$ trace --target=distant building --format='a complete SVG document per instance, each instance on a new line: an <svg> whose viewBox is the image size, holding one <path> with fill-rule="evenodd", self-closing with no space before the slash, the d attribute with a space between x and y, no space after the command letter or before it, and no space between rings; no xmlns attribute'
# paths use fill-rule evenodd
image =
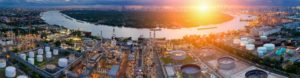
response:
<svg viewBox="0 0 300 78"><path fill-rule="evenodd" d="M278 27L277 25L277 27L263 26L264 27L254 28L251 32L251 33L256 35L263 36L267 36L275 33L280 32L282 27Z"/></svg>
<svg viewBox="0 0 300 78"><path fill-rule="evenodd" d="M168 78L176 78L175 71L172 65L166 65L165 67Z"/></svg>

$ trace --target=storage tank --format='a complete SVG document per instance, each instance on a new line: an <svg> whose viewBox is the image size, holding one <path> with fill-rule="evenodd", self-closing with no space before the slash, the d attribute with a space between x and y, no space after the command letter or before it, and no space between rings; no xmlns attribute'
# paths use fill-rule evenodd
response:
<svg viewBox="0 0 300 78"><path fill-rule="evenodd" d="M31 51L30 53L29 51L29 56L30 58L34 58L35 55L33 51Z"/></svg>
<svg viewBox="0 0 300 78"><path fill-rule="evenodd" d="M51 72L49 73L54 73L55 72L57 68L56 65L51 64L47 64L46 67L46 71Z"/></svg>
<svg viewBox="0 0 300 78"><path fill-rule="evenodd" d="M248 41L242 41L240 42L240 46L242 46L242 47L246 45L247 43L248 45Z"/></svg>
<svg viewBox="0 0 300 78"><path fill-rule="evenodd" d="M20 54L19 53L19 57L23 59L24 60L26 60L26 54L22 54L24 53Z"/></svg>
<svg viewBox="0 0 300 78"><path fill-rule="evenodd" d="M175 50L168 52L171 54L171 58L174 60L184 60L186 58L186 54L185 51L179 50Z"/></svg>
<svg viewBox="0 0 300 78"><path fill-rule="evenodd" d="M34 65L34 58L28 58L28 61L29 63Z"/></svg>
<svg viewBox="0 0 300 78"><path fill-rule="evenodd" d="M233 44L240 44L240 39L234 39L233 42Z"/></svg>
<svg viewBox="0 0 300 78"><path fill-rule="evenodd" d="M45 49L46 52L50 52L50 47L48 46L46 46Z"/></svg>
<svg viewBox="0 0 300 78"><path fill-rule="evenodd" d="M58 62L58 66L63 67L67 67L68 65L68 59L64 58L60 58Z"/></svg>
<svg viewBox="0 0 300 78"><path fill-rule="evenodd" d="M260 39L263 40L267 40L269 38L266 36L260 36Z"/></svg>
<svg viewBox="0 0 300 78"><path fill-rule="evenodd" d="M181 70L183 78L197 78L201 77L201 69L198 65L192 64L187 64L182 66L181 65Z"/></svg>
<svg viewBox="0 0 300 78"><path fill-rule="evenodd" d="M16 76L16 68L12 66L8 66L7 68L6 66L5 72L5 76L9 78L12 78Z"/></svg>
<svg viewBox="0 0 300 78"><path fill-rule="evenodd" d="M46 58L52 58L52 52L46 52Z"/></svg>
<svg viewBox="0 0 300 78"><path fill-rule="evenodd" d="M267 52L267 48L265 47L258 47L257 50L257 52L261 51L265 53Z"/></svg>
<svg viewBox="0 0 300 78"><path fill-rule="evenodd" d="M258 55L259 57L263 57L265 54L265 52L263 51L258 51Z"/></svg>
<svg viewBox="0 0 300 78"><path fill-rule="evenodd" d="M4 58L0 58L0 68L2 68L6 67L6 59Z"/></svg>
<svg viewBox="0 0 300 78"><path fill-rule="evenodd" d="M246 50L254 50L255 49L255 45L253 44L247 44L246 46Z"/></svg>
<svg viewBox="0 0 300 78"><path fill-rule="evenodd" d="M268 76L267 72L260 70L254 69L256 70L251 70L247 72L246 71L245 77L248 78L268 78Z"/></svg>
<svg viewBox="0 0 300 78"><path fill-rule="evenodd" d="M17 76L17 78L28 78L28 76L24 75L21 75Z"/></svg>
<svg viewBox="0 0 300 78"><path fill-rule="evenodd" d="M39 55L43 55L44 51L43 53L43 49L38 49L38 53Z"/></svg>
<svg viewBox="0 0 300 78"><path fill-rule="evenodd" d="M255 43L255 39L248 39L248 44L254 44Z"/></svg>
<svg viewBox="0 0 300 78"><path fill-rule="evenodd" d="M59 50L58 49L54 49L53 51L53 55L58 55L59 54Z"/></svg>
<svg viewBox="0 0 300 78"><path fill-rule="evenodd" d="M223 58L219 58L218 61L218 67L221 69L226 70L230 70L234 68L235 68L235 60L233 58L229 57L221 57Z"/></svg>
<svg viewBox="0 0 300 78"><path fill-rule="evenodd" d="M239 40L244 41L248 41L248 38L244 37L243 37Z"/></svg>
<svg viewBox="0 0 300 78"><path fill-rule="evenodd" d="M37 61L39 62L43 62L43 55L37 55Z"/></svg>
<svg viewBox="0 0 300 78"><path fill-rule="evenodd" d="M267 48L267 51L273 51L275 48L275 44L269 43L262 45Z"/></svg>

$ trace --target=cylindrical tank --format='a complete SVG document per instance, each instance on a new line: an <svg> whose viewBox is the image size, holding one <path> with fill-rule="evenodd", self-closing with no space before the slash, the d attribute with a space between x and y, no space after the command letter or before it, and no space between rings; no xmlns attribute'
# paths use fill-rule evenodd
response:
<svg viewBox="0 0 300 78"><path fill-rule="evenodd" d="M234 68L235 68L235 60L233 58L229 57L223 57L218 59L218 65L219 63L218 67L221 69L226 70L230 70Z"/></svg>
<svg viewBox="0 0 300 78"><path fill-rule="evenodd" d="M262 45L267 48L267 51L273 51L275 48L275 44L269 43Z"/></svg>
<svg viewBox="0 0 300 78"><path fill-rule="evenodd" d="M246 45L247 43L248 45L248 41L242 41L240 42L240 46L242 46L242 47Z"/></svg>
<svg viewBox="0 0 300 78"><path fill-rule="evenodd" d="M267 53L267 48L265 47L258 47L257 50L257 52L261 51L265 53L266 51Z"/></svg>
<svg viewBox="0 0 300 78"><path fill-rule="evenodd" d="M44 51L43 53L43 49L38 49L38 53L39 55L43 55Z"/></svg>
<svg viewBox="0 0 300 78"><path fill-rule="evenodd" d="M243 37L239 40L243 41L247 41L249 39L245 37Z"/></svg>
<svg viewBox="0 0 300 78"><path fill-rule="evenodd" d="M234 39L233 42L235 44L240 44L240 39Z"/></svg>
<svg viewBox="0 0 300 78"><path fill-rule="evenodd" d="M53 51L53 55L58 55L59 54L59 50L58 49L54 49Z"/></svg>
<svg viewBox="0 0 300 78"><path fill-rule="evenodd" d="M181 65L181 70L183 78L197 78L201 77L201 69L198 65L192 64L187 64L182 66Z"/></svg>
<svg viewBox="0 0 300 78"><path fill-rule="evenodd" d="M56 70L56 65L51 64L47 64L46 67L46 71L51 72L55 72Z"/></svg>
<svg viewBox="0 0 300 78"><path fill-rule="evenodd" d="M246 47L247 50L254 50L255 49L255 45L253 44L247 44Z"/></svg>
<svg viewBox="0 0 300 78"><path fill-rule="evenodd" d="M24 75L21 75L17 76L17 78L28 78L28 76Z"/></svg>
<svg viewBox="0 0 300 78"><path fill-rule="evenodd" d="M255 43L255 39L248 39L248 44L254 44Z"/></svg>
<svg viewBox="0 0 300 78"><path fill-rule="evenodd" d="M21 54L18 56L24 60L26 60L26 54Z"/></svg>
<svg viewBox="0 0 300 78"><path fill-rule="evenodd" d="M58 66L63 67L67 67L68 63L68 59L64 58L60 58L58 61Z"/></svg>
<svg viewBox="0 0 300 78"><path fill-rule="evenodd" d="M258 55L259 57L263 57L265 54L265 52L263 51L258 51Z"/></svg>
<svg viewBox="0 0 300 78"><path fill-rule="evenodd" d="M28 62L31 64L34 64L34 58L28 58Z"/></svg>
<svg viewBox="0 0 300 78"><path fill-rule="evenodd" d="M266 36L260 36L260 39L263 40L267 40L269 38Z"/></svg>
<svg viewBox="0 0 300 78"><path fill-rule="evenodd" d="M12 66L8 66L7 68L6 66L5 72L5 76L9 78L12 78L16 76L16 68Z"/></svg>
<svg viewBox="0 0 300 78"><path fill-rule="evenodd" d="M46 58L52 58L52 52L46 52Z"/></svg>
<svg viewBox="0 0 300 78"><path fill-rule="evenodd" d="M31 51L30 53L29 51L29 56L30 58L34 58L35 55L33 51Z"/></svg>
<svg viewBox="0 0 300 78"><path fill-rule="evenodd" d="M246 71L245 77L248 78L268 78L268 76L267 72L260 70L254 69L256 70L251 70L247 72Z"/></svg>
<svg viewBox="0 0 300 78"><path fill-rule="evenodd" d="M4 58L0 58L0 68L2 68L6 67L6 59Z"/></svg>
<svg viewBox="0 0 300 78"><path fill-rule="evenodd" d="M45 49L46 52L50 52L50 47L46 46Z"/></svg>
<svg viewBox="0 0 300 78"><path fill-rule="evenodd" d="M43 62L43 55L37 55L37 61L39 62Z"/></svg>

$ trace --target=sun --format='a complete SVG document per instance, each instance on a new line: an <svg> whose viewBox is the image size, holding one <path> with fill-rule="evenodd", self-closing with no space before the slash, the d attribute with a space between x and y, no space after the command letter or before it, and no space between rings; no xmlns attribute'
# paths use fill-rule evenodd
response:
<svg viewBox="0 0 300 78"><path fill-rule="evenodd" d="M210 6L206 4L202 4L199 6L199 10L202 12L209 12L210 10Z"/></svg>

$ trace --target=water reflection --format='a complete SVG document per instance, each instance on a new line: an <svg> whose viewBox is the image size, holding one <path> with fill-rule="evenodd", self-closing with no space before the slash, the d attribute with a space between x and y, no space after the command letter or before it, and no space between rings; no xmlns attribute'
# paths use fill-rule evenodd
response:
<svg viewBox="0 0 300 78"><path fill-rule="evenodd" d="M97 25L90 23L82 21L77 21L79 20L74 19L63 14L58 11L49 11L41 13L41 17L46 23L54 25L60 25L70 29L79 29L79 30L92 32L92 35L97 35L101 33L102 30L103 34L103 37L108 38L110 38L111 37L113 33L113 29L115 29L115 33L117 37L133 37L131 38L136 39L140 36L143 35L143 36L148 38L149 37L150 29L143 28L141 29L125 27L114 27L106 25ZM205 25L210 27L214 26L218 26L216 28L201 30L198 29L203 27L202 26L190 28L170 29L164 28L160 31L157 31L156 33L156 37L159 38L174 39L178 39L183 37L187 35L204 35L212 33L216 33L225 32L231 30L235 30L243 28L247 25L247 22L240 21L240 19L250 18L253 19L248 15L233 15L234 19L230 21L221 24L209 25Z"/></svg>

